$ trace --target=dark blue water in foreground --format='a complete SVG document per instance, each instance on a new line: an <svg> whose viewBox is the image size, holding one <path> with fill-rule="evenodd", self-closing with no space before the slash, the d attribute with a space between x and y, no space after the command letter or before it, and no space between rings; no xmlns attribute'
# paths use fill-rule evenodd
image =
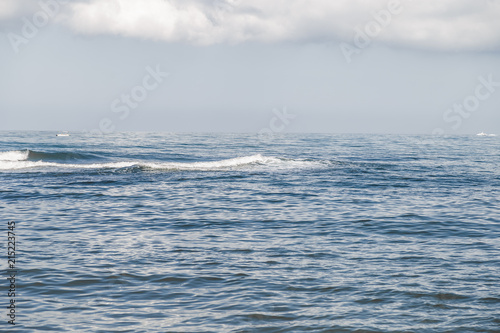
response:
<svg viewBox="0 0 500 333"><path fill-rule="evenodd" d="M50 132L0 133L0 207L3 245L6 238L7 220L17 221L18 300L16 332L82 332L500 332L500 138L471 136L448 137L353 135L282 135L265 138L254 135L229 135L119 133L102 137L76 133L69 137L56 137ZM1 328L7 332L6 255L1 260L3 286Z"/></svg>

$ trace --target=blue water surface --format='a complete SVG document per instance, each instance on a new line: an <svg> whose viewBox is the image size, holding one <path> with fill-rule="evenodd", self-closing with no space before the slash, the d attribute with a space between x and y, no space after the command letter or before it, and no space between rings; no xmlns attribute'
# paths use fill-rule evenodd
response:
<svg viewBox="0 0 500 333"><path fill-rule="evenodd" d="M1 327L6 331L45 332L500 332L500 137L457 136L447 137L378 135L284 134L264 137L252 134L115 133L103 136L79 133L57 138L53 132L2 132L0 139L0 209L5 238L8 220L16 221L17 251L17 314L15 327L7 325L7 310L4 305ZM7 276L7 258L1 261L2 276ZM4 291L0 300L7 306L8 298Z"/></svg>

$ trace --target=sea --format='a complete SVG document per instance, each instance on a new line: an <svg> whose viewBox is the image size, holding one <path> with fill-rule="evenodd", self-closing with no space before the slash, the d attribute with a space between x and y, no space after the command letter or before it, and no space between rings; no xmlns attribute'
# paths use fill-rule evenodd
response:
<svg viewBox="0 0 500 333"><path fill-rule="evenodd" d="M67 137L57 137L55 132L0 132L0 188L1 266L0 325L1 332L414 332L500 332L500 137L471 135L441 136L341 134L284 134L114 133L103 135L76 132ZM7 258L8 222L15 222L15 297L8 297L10 271ZM14 325L8 322L10 300L16 304Z"/></svg>

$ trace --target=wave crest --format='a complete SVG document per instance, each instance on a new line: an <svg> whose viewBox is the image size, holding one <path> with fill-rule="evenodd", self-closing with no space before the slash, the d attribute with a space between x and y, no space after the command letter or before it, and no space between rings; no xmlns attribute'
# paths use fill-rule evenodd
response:
<svg viewBox="0 0 500 333"><path fill-rule="evenodd" d="M0 152L0 161L60 161L88 159L93 159L97 157L91 155L87 155L74 152L43 152L33 151L28 149L26 150L20 150L12 151Z"/></svg>
<svg viewBox="0 0 500 333"><path fill-rule="evenodd" d="M29 154L30 150L20 150L16 151L12 151L0 152L0 161L23 161L28 159Z"/></svg>
<svg viewBox="0 0 500 333"><path fill-rule="evenodd" d="M259 167L277 169L284 169L307 168L324 166L324 163L317 161L295 160L263 156L260 154L233 158L216 161L200 162L156 162L134 161L128 161L101 163L71 164L67 163L47 162L39 160L35 161L30 160L29 155L29 151L16 151L10 152L0 153L0 170L11 170L41 168L86 169L111 169L138 168L144 170L175 171L219 171Z"/></svg>
<svg viewBox="0 0 500 333"><path fill-rule="evenodd" d="M259 154L255 155L227 159L218 161L186 163L174 162L152 163L143 163L139 166L146 168L152 169L175 170L190 170L207 171L221 169L233 168L251 165L262 165L280 162L279 159L272 157L265 157Z"/></svg>

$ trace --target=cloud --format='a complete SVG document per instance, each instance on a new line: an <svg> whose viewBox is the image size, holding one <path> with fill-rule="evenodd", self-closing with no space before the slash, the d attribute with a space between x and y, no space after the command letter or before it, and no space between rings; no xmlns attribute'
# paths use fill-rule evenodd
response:
<svg viewBox="0 0 500 333"><path fill-rule="evenodd" d="M500 0L302 0L97 0L79 0L64 4L64 10L59 16L59 22L70 27L77 33L93 35L105 34L172 42L181 42L200 45L208 45L224 43L262 42L352 42L357 31L363 31L380 20L376 42L396 46L444 50L463 50L468 51L500 49ZM3 0L0 10L0 20L19 12L20 4L35 3L27 0ZM386 21L382 19L390 8L397 8ZM46 2L62 0L41 0Z"/></svg>
<svg viewBox="0 0 500 333"><path fill-rule="evenodd" d="M0 22L11 19L19 18L25 15L29 15L35 12L39 7L36 1L30 0L0 0Z"/></svg>

